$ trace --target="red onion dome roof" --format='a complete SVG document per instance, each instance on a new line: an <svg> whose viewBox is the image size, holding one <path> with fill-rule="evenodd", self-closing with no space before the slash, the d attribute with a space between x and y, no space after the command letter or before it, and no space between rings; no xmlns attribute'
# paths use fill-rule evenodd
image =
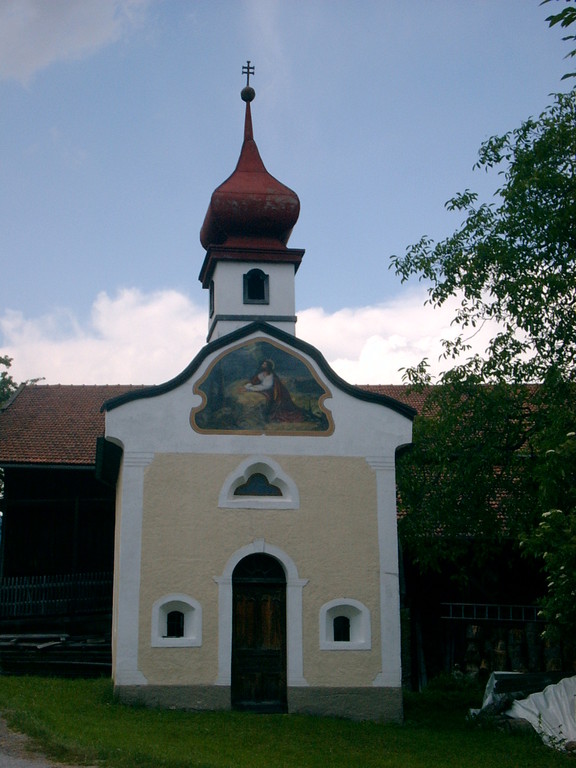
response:
<svg viewBox="0 0 576 768"><path fill-rule="evenodd" d="M206 250L212 245L221 245L232 240L239 240L246 245L248 239L266 242L267 247L281 248L285 246L299 215L300 203L297 194L269 174L264 165L253 137L250 102L254 97L253 88L244 88L241 96L246 102L246 109L243 145L236 168L229 178L213 192L200 234L201 243Z"/></svg>

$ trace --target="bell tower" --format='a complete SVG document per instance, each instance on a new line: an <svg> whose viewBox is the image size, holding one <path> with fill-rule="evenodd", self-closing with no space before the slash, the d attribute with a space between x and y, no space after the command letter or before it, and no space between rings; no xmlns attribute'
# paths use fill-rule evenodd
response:
<svg viewBox="0 0 576 768"><path fill-rule="evenodd" d="M213 192L200 234L200 239L206 253L199 277L203 287L209 291L209 325L207 341L214 340L256 320L267 322L291 334L295 335L295 275L305 250L287 248L287 242L299 215L300 205L297 194L269 174L264 165L253 137L251 106L256 93L248 82L254 69L249 60L242 70L248 81L240 94L245 106L244 140L237 165L233 173Z"/></svg>

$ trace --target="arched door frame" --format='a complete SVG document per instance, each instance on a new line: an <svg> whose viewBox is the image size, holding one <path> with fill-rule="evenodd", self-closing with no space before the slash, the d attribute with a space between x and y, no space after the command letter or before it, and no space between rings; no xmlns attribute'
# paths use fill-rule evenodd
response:
<svg viewBox="0 0 576 768"><path fill-rule="evenodd" d="M287 636L287 681L288 687L309 685L303 675L303 635L302 612L302 592L309 579L300 579L295 563L285 552L271 544L266 543L264 539L259 539L237 550L228 560L221 576L214 579L219 589L218 610L219 614L218 653L218 672L217 685L229 686L231 682L232 630L232 575L235 567L246 556L257 553L264 553L276 558L283 566L286 576L286 614Z"/></svg>

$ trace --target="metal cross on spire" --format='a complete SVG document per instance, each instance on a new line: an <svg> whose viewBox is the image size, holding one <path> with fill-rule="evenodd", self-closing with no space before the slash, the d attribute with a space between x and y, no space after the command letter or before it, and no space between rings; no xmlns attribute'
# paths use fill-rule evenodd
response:
<svg viewBox="0 0 576 768"><path fill-rule="evenodd" d="M250 75L253 75L255 70L254 65L251 64L249 59L246 64L242 68L242 74L245 74L247 78L246 86L242 89L241 94L241 99L247 103L251 102L255 97L255 92L253 88L249 84L250 79Z"/></svg>
<svg viewBox="0 0 576 768"><path fill-rule="evenodd" d="M247 64L242 66L242 74L245 74L247 77L246 87L250 87L250 75L253 75L255 71L254 65L251 65L251 64L250 60L247 60Z"/></svg>

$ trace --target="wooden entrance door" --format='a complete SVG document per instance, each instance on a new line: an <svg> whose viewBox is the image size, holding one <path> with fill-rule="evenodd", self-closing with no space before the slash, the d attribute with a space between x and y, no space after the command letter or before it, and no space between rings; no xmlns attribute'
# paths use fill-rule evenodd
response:
<svg viewBox="0 0 576 768"><path fill-rule="evenodd" d="M282 566L276 559L264 554L255 554L244 558L236 567L233 574L232 679L231 695L233 708L262 712L286 712L287 693L286 670L286 581Z"/></svg>

